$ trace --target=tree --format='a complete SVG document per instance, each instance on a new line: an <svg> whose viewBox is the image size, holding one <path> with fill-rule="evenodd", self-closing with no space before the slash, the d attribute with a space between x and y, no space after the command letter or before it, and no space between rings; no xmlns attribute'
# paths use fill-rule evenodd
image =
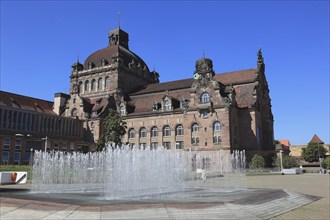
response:
<svg viewBox="0 0 330 220"><path fill-rule="evenodd" d="M327 151L326 150L322 145L315 143L309 143L307 147L306 148L302 148L302 157L303 157L305 161L310 162L318 162L319 160L319 158L324 158Z"/></svg>
<svg viewBox="0 0 330 220"><path fill-rule="evenodd" d="M100 151L104 148L106 143L110 142L114 143L115 146L117 146L121 147L122 143L121 141L121 137L126 134L126 122L123 121L121 115L120 117L119 113L112 109L109 109L103 121L104 128L104 132L100 139L98 140L97 145L97 150Z"/></svg>
<svg viewBox="0 0 330 220"><path fill-rule="evenodd" d="M298 165L296 158L285 155L283 155L282 158L282 162L283 168L288 168L297 167ZM275 162L277 167L280 167L281 166L280 162L281 164L280 158L276 158Z"/></svg>
<svg viewBox="0 0 330 220"><path fill-rule="evenodd" d="M330 157L328 157L324 159L322 163L322 167L325 169L330 170Z"/></svg>
<svg viewBox="0 0 330 220"><path fill-rule="evenodd" d="M250 163L249 164L249 168L252 169L257 169L264 168L265 166L265 161L263 157L257 154L255 154L252 159Z"/></svg>

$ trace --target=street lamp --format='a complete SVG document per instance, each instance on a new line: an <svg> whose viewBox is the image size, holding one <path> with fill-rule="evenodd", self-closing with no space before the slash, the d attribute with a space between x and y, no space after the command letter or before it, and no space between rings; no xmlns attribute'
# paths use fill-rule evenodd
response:
<svg viewBox="0 0 330 220"><path fill-rule="evenodd" d="M283 173L283 163L282 156L283 150L280 150L280 169L282 175Z"/></svg>
<svg viewBox="0 0 330 220"><path fill-rule="evenodd" d="M322 174L322 168L321 163L320 150L320 145L318 145L318 152L319 160L320 174Z"/></svg>
<svg viewBox="0 0 330 220"><path fill-rule="evenodd" d="M47 151L48 143L48 136L45 136L47 137L40 139L45 141L45 147L44 151L46 152Z"/></svg>
<svg viewBox="0 0 330 220"><path fill-rule="evenodd" d="M30 158L29 165L32 166L33 164L33 148L30 148Z"/></svg>

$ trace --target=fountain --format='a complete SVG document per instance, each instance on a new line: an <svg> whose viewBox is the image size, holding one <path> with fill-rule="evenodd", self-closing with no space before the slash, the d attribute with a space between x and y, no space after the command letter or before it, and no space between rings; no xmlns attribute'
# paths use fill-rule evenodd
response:
<svg viewBox="0 0 330 220"><path fill-rule="evenodd" d="M235 151L231 154L221 150L211 152L175 150L168 150L161 147L155 150L126 146L112 150L109 145L105 151L85 154L76 152L71 153L61 152L46 152L36 151L34 157L32 179L32 187L31 191L37 193L94 192L101 193L107 200L126 199L147 199L184 198L189 197L191 191L205 187L214 187L223 191L243 190L246 189L245 176L242 172L245 170L245 151ZM221 184L212 184L212 177L221 177ZM202 173L208 178L205 184L201 177Z"/></svg>
<svg viewBox="0 0 330 220"><path fill-rule="evenodd" d="M9 207L11 211L3 213L5 219L12 219L18 216L30 217L31 209L35 211L33 217L59 219L79 219L83 216L90 219L124 219L157 219L161 218L172 219L216 219L268 219L319 199L318 197L301 194L279 189L265 189L251 188L247 189L244 172L245 168L245 151L233 151L230 155L229 151L200 151L170 150L160 148L156 150L131 148L125 145L124 148L84 154L75 152L35 152L33 165L32 182L31 186L27 185L26 190L19 188L13 190L9 188L1 192L1 207ZM17 208L12 208L15 203ZM202 178L206 173L206 179Z"/></svg>

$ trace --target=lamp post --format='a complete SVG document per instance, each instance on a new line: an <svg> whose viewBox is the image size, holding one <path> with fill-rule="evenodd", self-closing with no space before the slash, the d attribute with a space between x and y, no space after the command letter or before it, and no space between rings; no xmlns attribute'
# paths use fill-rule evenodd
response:
<svg viewBox="0 0 330 220"><path fill-rule="evenodd" d="M29 165L32 166L33 164L33 148L30 148L30 158Z"/></svg>
<svg viewBox="0 0 330 220"><path fill-rule="evenodd" d="M320 147L318 144L318 151L319 161L319 165L320 169L319 173L322 174L322 169L321 162L320 151Z"/></svg>
<svg viewBox="0 0 330 220"><path fill-rule="evenodd" d="M25 149L25 154L26 155L29 152L28 151L27 147L28 143L27 145L27 139L29 139L33 136L30 134L24 134L19 133L15 134L15 137L21 139L21 146L20 144L21 148L20 149L16 149L16 145L15 148L15 150L21 150L21 154L22 152L24 155L23 149ZM25 164L27 160L26 156L25 156L25 162ZM31 161L29 158L29 164L31 163L30 160ZM31 154L30 157L31 159Z"/></svg>
<svg viewBox="0 0 330 220"><path fill-rule="evenodd" d="M280 150L280 170L281 174L285 174L283 172L283 163L282 156L283 150Z"/></svg>
<svg viewBox="0 0 330 220"><path fill-rule="evenodd" d="M48 136L45 136L47 137L40 139L45 141L45 147L44 152L48 151L47 150L48 144Z"/></svg>

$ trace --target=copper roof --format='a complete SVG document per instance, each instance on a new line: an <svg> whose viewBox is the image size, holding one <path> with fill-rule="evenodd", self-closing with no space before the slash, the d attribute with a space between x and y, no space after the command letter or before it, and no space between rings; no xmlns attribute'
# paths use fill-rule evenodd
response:
<svg viewBox="0 0 330 220"><path fill-rule="evenodd" d="M0 105L5 106L17 108L26 110L30 110L38 112L42 112L47 114L56 115L56 114L53 110L53 102L48 101L31 97L15 94L3 91L0 91Z"/></svg>
<svg viewBox="0 0 330 220"><path fill-rule="evenodd" d="M311 143L321 144L325 144L324 143L315 133L314 135L310 142L309 141L309 145Z"/></svg>

